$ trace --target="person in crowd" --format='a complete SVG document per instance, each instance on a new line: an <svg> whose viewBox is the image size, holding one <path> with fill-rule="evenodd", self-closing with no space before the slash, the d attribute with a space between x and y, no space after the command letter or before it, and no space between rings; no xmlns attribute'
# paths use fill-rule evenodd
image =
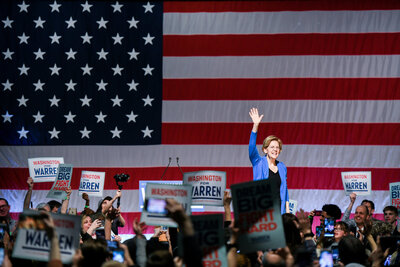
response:
<svg viewBox="0 0 400 267"><path fill-rule="evenodd" d="M350 266L351 263L353 267L361 266L366 266L367 262L367 255L366 255L364 247L360 240L355 237L351 235L350 235L343 237L339 243L338 247L339 251L339 256L340 260L344 266Z"/></svg>
<svg viewBox="0 0 400 267"><path fill-rule="evenodd" d="M109 213L109 217L113 217L112 222L112 233L116 236L118 236L118 229L120 227L124 227L126 223L124 218L123 217L120 212L120 208L115 208L114 209L113 204L118 198L122 196L122 194L121 190L117 190L115 196L113 197L108 196L99 202L98 208L96 212L97 214L101 214L105 217Z"/></svg>
<svg viewBox="0 0 400 267"><path fill-rule="evenodd" d="M147 241L145 236L143 235L143 231L145 226L144 223L140 223L135 219L133 223L133 228L135 235L136 236L132 238L125 241L124 243L128 248L128 249L133 261L139 266L141 266L145 267L146 263L146 245Z"/></svg>
<svg viewBox="0 0 400 267"><path fill-rule="evenodd" d="M90 216L88 215L83 215L81 221L81 238L83 242L89 239L95 239L96 237L95 233L96 229L100 227L101 225L101 220L97 219L95 219L92 223L92 220Z"/></svg>
<svg viewBox="0 0 400 267"><path fill-rule="evenodd" d="M397 224L398 216L398 211L396 207L392 206L386 206L383 210L384 215L384 219L386 223L391 224L389 225L393 228L390 230L392 230L391 234L395 236L400 236L400 225Z"/></svg>
<svg viewBox="0 0 400 267"><path fill-rule="evenodd" d="M277 188L276 190L280 192L279 194L281 203L281 213L289 213L289 196L287 186L287 169L284 163L277 160L278 157L282 150L282 142L278 137L271 135L264 139L263 143L262 150L267 156L263 157L260 156L257 150L256 143L258 127L264 115L259 115L258 108L252 108L249 113L250 116L253 122L253 126L249 143L249 156L253 169L253 180L270 179L275 183Z"/></svg>
<svg viewBox="0 0 400 267"><path fill-rule="evenodd" d="M375 206L374 202L370 200L364 199L361 203L361 205L363 205L367 207L370 219L370 221L371 219L373 224L382 222L379 220L374 218L373 215L373 214L375 210ZM343 216L342 220L345 221L349 220L352 209L357 197L356 193L352 193L349 195L350 201L349 205L346 209L343 215Z"/></svg>
<svg viewBox="0 0 400 267"><path fill-rule="evenodd" d="M17 222L13 219L11 217L10 212L10 208L11 208L8 201L4 198L0 198L0 223L6 224L8 229L7 230L8 233L13 233L16 228Z"/></svg>

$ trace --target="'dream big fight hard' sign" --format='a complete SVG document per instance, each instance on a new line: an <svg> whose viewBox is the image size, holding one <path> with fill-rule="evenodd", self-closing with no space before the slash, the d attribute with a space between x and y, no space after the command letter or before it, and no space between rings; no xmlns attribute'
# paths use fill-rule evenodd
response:
<svg viewBox="0 0 400 267"><path fill-rule="evenodd" d="M286 246L280 208L279 192L273 192L274 185L272 180L260 180L246 183L236 184L232 185L231 188L235 220L238 224L241 232L238 242L240 251L244 253L254 252L260 250L281 248Z"/></svg>

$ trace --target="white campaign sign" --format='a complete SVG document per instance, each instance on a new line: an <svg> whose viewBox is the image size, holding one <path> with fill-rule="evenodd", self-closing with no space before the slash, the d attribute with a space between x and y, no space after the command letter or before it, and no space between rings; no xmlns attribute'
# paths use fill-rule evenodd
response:
<svg viewBox="0 0 400 267"><path fill-rule="evenodd" d="M79 191L79 195L86 193L90 196L103 197L104 184L105 176L105 172L83 171L82 171L81 175Z"/></svg>
<svg viewBox="0 0 400 267"><path fill-rule="evenodd" d="M40 220L40 216L38 212L34 211L25 211L20 217L18 233L14 247L12 256L16 258L43 261L47 262L49 260L50 242L44 230L40 228L44 226ZM81 224L81 220L80 216L56 214L52 213L53 220L56 227L56 231L58 236L61 256L61 259L64 264L72 263L72 261L75 251L79 246L79 235Z"/></svg>
<svg viewBox="0 0 400 267"><path fill-rule="evenodd" d="M226 172L218 171L199 171L197 172L190 172L184 173L183 179L183 183L192 185L192 205L200 205L219 206L223 206L223 200L224 192L226 188Z"/></svg>
<svg viewBox="0 0 400 267"><path fill-rule="evenodd" d="M351 193L355 193L358 195L370 195L371 193L371 172L369 171L359 171L355 172L342 172L341 174L343 185L345 192L346 195L350 195Z"/></svg>
<svg viewBox="0 0 400 267"><path fill-rule="evenodd" d="M32 158L28 159L29 173L30 177L32 177L35 183L42 182L51 182L55 181L56 178L58 165L64 163L64 158L62 157L44 157L42 158Z"/></svg>
<svg viewBox="0 0 400 267"><path fill-rule="evenodd" d="M155 199L157 203L158 200L174 199L183 205L187 215L191 214L191 185L179 185L165 184L147 183L145 191L145 202L148 202ZM175 227L178 225L164 213L147 212L146 207L146 203L145 207L142 211L141 217L140 221L144 221L148 225Z"/></svg>

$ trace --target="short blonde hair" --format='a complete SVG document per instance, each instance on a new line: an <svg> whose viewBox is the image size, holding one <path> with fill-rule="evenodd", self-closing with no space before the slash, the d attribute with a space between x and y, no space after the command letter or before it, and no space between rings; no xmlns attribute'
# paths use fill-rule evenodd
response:
<svg viewBox="0 0 400 267"><path fill-rule="evenodd" d="M272 135L269 136L264 139L262 148L264 149L268 147L272 141L277 141L279 143L279 147L280 151L282 151L282 147L283 143L282 143L281 139L276 136Z"/></svg>

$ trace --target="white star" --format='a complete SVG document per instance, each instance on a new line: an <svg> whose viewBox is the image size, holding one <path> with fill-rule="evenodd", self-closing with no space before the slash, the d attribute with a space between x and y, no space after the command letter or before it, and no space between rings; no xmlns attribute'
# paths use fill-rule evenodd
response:
<svg viewBox="0 0 400 267"><path fill-rule="evenodd" d="M102 47L101 51L97 52L97 53L99 56L98 60L102 59L102 58L106 60L108 59L106 57L108 53L107 51L106 53Z"/></svg>
<svg viewBox="0 0 400 267"><path fill-rule="evenodd" d="M86 64L85 67L81 67L81 68L83 72L82 76L83 75L87 74L90 75L91 75L91 71L93 68L88 66L88 64Z"/></svg>
<svg viewBox="0 0 400 267"><path fill-rule="evenodd" d="M4 60L8 58L8 59L12 60L12 54L14 54L14 52L10 51L8 47L7 50L8 51L2 52L4 55Z"/></svg>
<svg viewBox="0 0 400 267"><path fill-rule="evenodd" d="M11 123L11 117L12 119L13 115L9 114L7 110L6 113L7 114L2 115L3 119L3 123L7 122L7 121Z"/></svg>
<svg viewBox="0 0 400 267"><path fill-rule="evenodd" d="M121 42L124 37L123 36L119 36L119 33L116 33L118 34L114 37L111 38L114 39L114 45L117 43L122 44L122 42Z"/></svg>
<svg viewBox="0 0 400 267"><path fill-rule="evenodd" d="M151 102L155 99L149 97L149 95L147 95L147 97L141 100L145 101L144 102L144 106L148 105L152 106Z"/></svg>
<svg viewBox="0 0 400 267"><path fill-rule="evenodd" d="M106 91L106 90L105 86L109 83L105 83L104 84L103 79L101 79L100 83L96 83L96 84L98 87L98 91L102 90Z"/></svg>
<svg viewBox="0 0 400 267"><path fill-rule="evenodd" d="M99 24L98 29L102 28L103 26L106 30L107 28L106 23L107 25L108 21L104 20L102 16L101 19L98 21L95 22Z"/></svg>
<svg viewBox="0 0 400 267"><path fill-rule="evenodd" d="M13 20L10 20L8 16L7 16L6 20L2 20L2 21L4 24L4 28L8 27L11 28L12 28L12 25L11 25L13 22Z"/></svg>
<svg viewBox="0 0 400 267"><path fill-rule="evenodd" d="M74 123L74 117L77 115L73 115L70 110L69 113L66 115L63 116L66 118L66 123L70 122Z"/></svg>
<svg viewBox="0 0 400 267"><path fill-rule="evenodd" d="M145 138L147 135L150 139L151 138L151 134L153 131L154 130L150 130L147 125L146 128L147 129L141 130L144 134L143 138Z"/></svg>
<svg viewBox="0 0 400 267"><path fill-rule="evenodd" d="M50 139L57 138L58 140L58 135L60 132L59 130L58 132L54 126L52 131L48 131L48 132L51 136Z"/></svg>
<svg viewBox="0 0 400 267"><path fill-rule="evenodd" d="M75 24L77 21L78 20L73 20L73 19L71 16L70 19L65 21L67 24L67 29L71 27L71 28L75 28Z"/></svg>
<svg viewBox="0 0 400 267"><path fill-rule="evenodd" d="M149 32L146 37L142 37L145 41L145 45L149 43L149 44L153 45L152 41L155 37L150 36Z"/></svg>
<svg viewBox="0 0 400 267"><path fill-rule="evenodd" d="M91 132L90 130L87 130L86 125L83 130L80 130L81 135L82 133L81 139L83 139L85 137L89 139L90 138L89 135Z"/></svg>
<svg viewBox="0 0 400 267"><path fill-rule="evenodd" d="M35 116L34 114L33 116L35 119L34 123L38 122L42 122L41 123L43 122L42 119L44 116L44 115L40 114L40 112L39 110L38 112Z"/></svg>
<svg viewBox="0 0 400 267"><path fill-rule="evenodd" d="M41 19L40 15L37 20L33 20L36 25L35 24L35 28L41 27L39 28L44 28L43 25L46 21Z"/></svg>
<svg viewBox="0 0 400 267"><path fill-rule="evenodd" d="M85 4L81 4L82 8L83 8L82 13L86 11L90 13L90 9L93 5L88 4L88 1L86 1Z"/></svg>
<svg viewBox="0 0 400 267"><path fill-rule="evenodd" d="M61 70L61 67L57 67L56 62L53 67L49 67L49 68L51 71L51 75L55 75L53 74L59 75L59 70Z"/></svg>
<svg viewBox="0 0 400 267"><path fill-rule="evenodd" d="M120 138L120 133L122 133L122 130L118 130L117 125L114 130L110 130L110 131L113 135L112 138L116 137L119 138Z"/></svg>
<svg viewBox="0 0 400 267"><path fill-rule="evenodd" d="M110 100L113 102L113 107L115 106L119 106L121 107L120 101L121 103L123 100L124 99L119 99L118 95L115 95L117 96L113 99Z"/></svg>
<svg viewBox="0 0 400 267"><path fill-rule="evenodd" d="M121 72L124 68L120 68L118 63L116 66L117 67L112 68L112 69L114 72L113 76L115 76L117 74L121 76L122 75Z"/></svg>
<svg viewBox="0 0 400 267"><path fill-rule="evenodd" d="M153 13L152 9L154 6L155 5L150 5L150 4L148 1L146 5L143 5L143 6L145 9L145 13L149 12L152 13Z"/></svg>
<svg viewBox="0 0 400 267"><path fill-rule="evenodd" d="M58 107L58 103L60 100L61 99L57 99L55 95L54 95L52 99L48 99L50 102L50 107L54 106L53 105Z"/></svg>
<svg viewBox="0 0 400 267"><path fill-rule="evenodd" d="M108 116L107 115L103 115L102 112L101 110L100 113L97 115L94 116L97 118L97 123L101 122L105 123L104 119L106 119L104 118Z"/></svg>
<svg viewBox="0 0 400 267"><path fill-rule="evenodd" d="M153 72L154 68L152 68L148 65L150 64L147 64L146 68L141 68L143 69L145 73L144 74L145 77L147 74L152 75L152 70Z"/></svg>
<svg viewBox="0 0 400 267"><path fill-rule="evenodd" d="M59 40L61 37L62 36L58 36L55 31L53 35L54 36L49 36L49 37L51 40L51 44L55 43L59 44Z"/></svg>
<svg viewBox="0 0 400 267"><path fill-rule="evenodd" d="M26 102L30 99L26 99L23 94L21 97L22 98L17 99L18 103L19 101L19 105L17 106L21 107L19 106L23 106L27 107Z"/></svg>
<svg viewBox="0 0 400 267"><path fill-rule="evenodd" d="M18 37L20 40L19 44L26 43L24 44L28 44L28 40L30 37L25 35L24 31L23 33L20 37L19 35Z"/></svg>
<svg viewBox="0 0 400 267"><path fill-rule="evenodd" d="M20 13L24 11L24 12L28 12L27 8L31 5L24 4L26 3L23 1L22 0L22 4L18 4L18 6L20 9L19 13L20 11Z"/></svg>
<svg viewBox="0 0 400 267"><path fill-rule="evenodd" d="M61 7L61 4L58 4L55 0L54 3L49 5L52 9L51 12L57 11L58 13L59 11L59 7Z"/></svg>
<svg viewBox="0 0 400 267"><path fill-rule="evenodd" d="M25 66L25 64L24 64L20 67L17 68L20 70L20 76L24 75L22 74L28 75L28 71L30 68Z"/></svg>
<svg viewBox="0 0 400 267"><path fill-rule="evenodd" d="M39 49L35 52L32 53L34 53L36 57L35 60L38 60L39 58L43 60L44 59L43 57L45 53L46 55L46 52L42 52L40 48L37 48Z"/></svg>
<svg viewBox="0 0 400 267"><path fill-rule="evenodd" d="M139 115L135 115L132 110L130 114L126 114L126 115L128 118L128 123L131 121L136 122L136 117Z"/></svg>
<svg viewBox="0 0 400 267"><path fill-rule="evenodd" d="M138 52L137 53L133 47L131 52L127 52L130 56L130 60L134 59L133 58L137 60L137 55L141 53Z"/></svg>
<svg viewBox="0 0 400 267"><path fill-rule="evenodd" d="M13 83L10 83L8 79L7 79L5 83L2 83L2 84L4 87L3 91L9 90L12 91L11 85L12 87Z"/></svg>
<svg viewBox="0 0 400 267"><path fill-rule="evenodd" d="M41 90L42 91L43 91L43 87L45 84L46 83L41 83L40 78L37 83L33 83L33 84L35 87L35 91Z"/></svg>
<svg viewBox="0 0 400 267"><path fill-rule="evenodd" d="M133 15L131 19L131 20L126 21L129 23L129 28L133 28L131 27L137 28L137 24L139 21L134 19Z"/></svg>
<svg viewBox="0 0 400 267"><path fill-rule="evenodd" d="M113 7L113 13L117 12L117 11L121 13L122 11L121 12L121 7L123 7L123 5L121 4L119 4L118 0L114 5L110 5Z"/></svg>
<svg viewBox="0 0 400 267"><path fill-rule="evenodd" d="M73 82L71 78L69 82L70 83L65 83L65 84L67 87L67 91L71 90L74 91L75 91L75 88L74 88L76 84L76 83Z"/></svg>
<svg viewBox="0 0 400 267"><path fill-rule="evenodd" d="M71 49L67 52L64 53L67 55L67 60L71 59L71 58L75 60L75 55L77 52L72 50L72 48L69 48Z"/></svg>
<svg viewBox="0 0 400 267"><path fill-rule="evenodd" d="M133 79L132 79L131 83L127 83L127 84L129 87L129 91L133 90L137 91L137 85L139 85L139 83L135 83Z"/></svg>
<svg viewBox="0 0 400 267"><path fill-rule="evenodd" d="M86 32L84 36L81 36L81 37L83 40L82 44L86 43L86 42L90 44L91 43L90 40L92 37L93 36L89 36L87 32Z"/></svg>
<svg viewBox="0 0 400 267"><path fill-rule="evenodd" d="M23 126L22 129L20 131L16 131L18 132L20 136L19 135L19 139L23 138L27 138L27 133L29 133L29 131L25 130Z"/></svg>
<svg viewBox="0 0 400 267"><path fill-rule="evenodd" d="M89 107L90 107L90 103L89 103L92 99L87 97L87 95L85 95L85 97L80 99L81 102L82 100L82 107L86 105Z"/></svg>

